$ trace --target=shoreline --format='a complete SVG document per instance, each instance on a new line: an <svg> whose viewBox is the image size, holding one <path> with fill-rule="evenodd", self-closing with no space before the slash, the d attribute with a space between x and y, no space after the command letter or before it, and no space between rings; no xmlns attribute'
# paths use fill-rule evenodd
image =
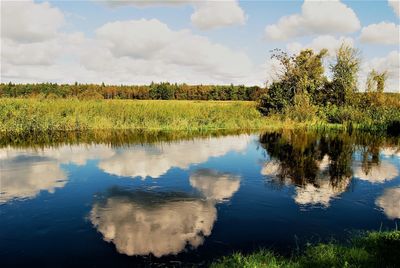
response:
<svg viewBox="0 0 400 268"><path fill-rule="evenodd" d="M258 111L257 102L247 101L202 101L168 100L90 100L58 99L48 100L9 98L0 98L0 136L7 136L48 135L59 132L127 131L150 132L184 131L189 132L246 131L281 130L292 130L296 129L311 130L330 130L351 131L355 130L368 131L379 133L385 133L388 127L387 118L383 125L369 121L364 123L353 123L349 121L342 123L330 123L320 118L316 117L309 121L299 122L281 115L274 115L264 116Z"/></svg>
<svg viewBox="0 0 400 268"><path fill-rule="evenodd" d="M263 267L267 268L274 267L285 267L289 268L300 267L396 267L400 264L400 260L398 257L400 253L400 231L395 230L393 231L372 231L364 233L351 238L349 243L338 243L334 241L326 243L320 243L312 245L308 245L299 253L293 252L291 257L284 257L266 249L261 249L252 253L247 254L243 254L239 252L224 257L210 264L210 268L241 267Z"/></svg>

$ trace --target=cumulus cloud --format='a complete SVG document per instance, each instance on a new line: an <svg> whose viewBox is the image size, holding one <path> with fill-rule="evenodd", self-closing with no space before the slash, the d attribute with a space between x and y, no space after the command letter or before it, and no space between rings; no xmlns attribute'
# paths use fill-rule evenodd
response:
<svg viewBox="0 0 400 268"><path fill-rule="evenodd" d="M201 73L206 71L211 78L218 79L222 77L233 79L240 77L242 73L250 73L253 66L246 54L232 50L224 46L210 42L207 38L192 34L189 30L173 31L167 25L155 19L149 20L142 19L137 21L124 21L109 23L99 28L96 32L97 36L102 40L106 42L111 53L117 58L128 57L135 63L135 60L146 60L151 61L152 65L156 66L161 64L173 68L177 66L187 68L186 72L195 71ZM212 74L208 71L213 70Z"/></svg>
<svg viewBox="0 0 400 268"><path fill-rule="evenodd" d="M386 189L383 195L378 198L375 202L377 206L381 207L388 218L393 219L400 219L400 188L389 188L391 189Z"/></svg>
<svg viewBox="0 0 400 268"><path fill-rule="evenodd" d="M350 37L346 37L344 36L337 38L331 35L322 35L315 38L309 43L304 45L298 42L289 43L286 47L289 52L295 54L299 53L300 51L308 48L312 49L317 52L323 49L327 49L330 57L335 56L337 50L343 43L352 47L354 46L354 40Z"/></svg>
<svg viewBox="0 0 400 268"><path fill-rule="evenodd" d="M396 14L396 15L400 17L400 1L398 0L388 0L388 3L389 5L393 10Z"/></svg>
<svg viewBox="0 0 400 268"><path fill-rule="evenodd" d="M107 5L111 7L127 6L128 5L138 7L150 7L169 6L173 6L184 5L196 2L196 0L170 0L166 1L150 0L137 0L133 1L119 0L105 0L101 2L103 2Z"/></svg>
<svg viewBox="0 0 400 268"><path fill-rule="evenodd" d="M283 17L275 24L265 26L265 32L268 38L274 40L286 40L290 38L308 35L319 34L325 34L340 33L345 34L354 32L360 29L360 22L354 11L343 3L338 0L326 1L321 1L305 0L301 9L301 13Z"/></svg>
<svg viewBox="0 0 400 268"><path fill-rule="evenodd" d="M37 157L28 155L20 154L13 157L7 157L0 166L0 172L1 176L0 185L1 192L0 197L0 204L15 199L35 198L41 191L46 191L52 193L58 188L62 188L66 184L67 176L64 171L61 170L57 162L53 160L41 157Z"/></svg>
<svg viewBox="0 0 400 268"><path fill-rule="evenodd" d="M31 1L3 1L1 11L1 39L9 39L17 42L26 43L38 42L47 40L53 38L57 35L58 30L64 23L64 15L60 10L51 6L48 2L40 3L35 3Z"/></svg>
<svg viewBox="0 0 400 268"><path fill-rule="evenodd" d="M400 157L400 147L383 147L382 149L381 147L380 153L386 156L392 157L393 156Z"/></svg>
<svg viewBox="0 0 400 268"><path fill-rule="evenodd" d="M30 38L32 42L15 38L2 37L1 82L31 83L44 82L73 83L77 81L83 83L98 83L102 81L109 84L146 84L166 81L179 83L200 84L258 84L263 76L245 53L211 41L206 37L194 34L189 30L172 30L165 24L155 19L148 20L141 19L126 21L116 21L104 24L97 29L93 37L88 37L79 32L69 33L64 33L57 27L52 28L51 34ZM30 21L30 26L36 29L41 27L40 19ZM2 27L10 28L9 31L14 32L9 23L3 23ZM52 7L46 4L50 9L45 11L51 16ZM37 3L30 3L34 5L42 5ZM255 72L261 77L255 77ZM30 34L20 34L26 36Z"/></svg>
<svg viewBox="0 0 400 268"><path fill-rule="evenodd" d="M38 155L51 158L57 160L58 163L63 164L67 164L71 163L80 166L82 166L86 164L88 160L100 159L104 159L112 157L115 153L113 149L108 146L104 145L92 145L88 146L84 145L74 145L70 146L66 146L45 148L43 150L35 151Z"/></svg>
<svg viewBox="0 0 400 268"><path fill-rule="evenodd" d="M245 24L246 18L245 12L240 8L238 1L234 0L229 0L227 1L212 1L198 2L195 6L195 12L191 16L191 20L193 24L200 29L207 30L227 26L240 24L241 25Z"/></svg>
<svg viewBox="0 0 400 268"><path fill-rule="evenodd" d="M190 18L193 25L202 30L207 30L229 26L236 25L243 25L246 21L246 16L244 11L240 6L238 0L226 0L222 1L204 0L200 1L192 0L183 0L161 1L124 1L106 0L106 4L112 7L117 7L127 5L141 8L150 7L156 7L163 6L176 7L182 5L191 5L194 9L194 11Z"/></svg>
<svg viewBox="0 0 400 268"><path fill-rule="evenodd" d="M246 149L249 141L249 136L245 135L241 135L236 137L232 136L216 138L202 139L198 139L191 141L182 141L159 145L139 146L118 150L114 156L100 161L99 168L110 174L128 177L140 177L144 178L149 177L157 178L164 174L170 169L174 167L185 169L191 165L201 163L206 161L211 157L217 157L222 156L231 151L241 152Z"/></svg>
<svg viewBox="0 0 400 268"><path fill-rule="evenodd" d="M23 149L8 147L0 149L0 161L3 163L0 166L0 172L1 176L0 185L1 190L0 203L15 199L33 198L37 196L40 191L47 191L52 193L58 188L62 188L66 184L68 177L66 173L61 169L60 164L66 164L85 165L88 160L95 159L110 158L115 152L107 146L101 145L88 146L81 145L53 147L38 149Z"/></svg>
<svg viewBox="0 0 400 268"><path fill-rule="evenodd" d="M360 166L358 166L354 168L354 177L358 178L359 179L368 181L372 183L381 183L396 178L399 174L397 167L393 164L387 161L382 161L382 163L374 165L367 171L366 171Z"/></svg>
<svg viewBox="0 0 400 268"><path fill-rule="evenodd" d="M359 87L361 90L365 89L366 82L368 73L373 69L380 72L387 71L388 73L388 79L385 88L386 92L387 91L400 93L400 51L392 51L387 55L383 57L377 57L367 60L362 63L359 78Z"/></svg>
<svg viewBox="0 0 400 268"><path fill-rule="evenodd" d="M213 170L205 169L201 169L194 172L190 175L190 185L195 188L199 190L207 199L218 201L222 201L227 200L232 197L235 192L237 192L240 186L240 177L232 174L227 173L223 173Z"/></svg>
<svg viewBox="0 0 400 268"><path fill-rule="evenodd" d="M330 207L330 202L333 198L337 198L340 194L346 191L347 187L350 182L350 178L344 178L340 180L339 185L332 185L329 179L321 179L316 182L316 184L307 183L307 184L301 187L296 187L296 194L294 197L295 202L301 205L321 205L324 207Z"/></svg>
<svg viewBox="0 0 400 268"><path fill-rule="evenodd" d="M139 192L130 193L119 190L114 190L105 200L94 204L90 214L90 219L92 223L103 236L104 240L114 244L119 253L125 254L130 256L135 255L145 255L152 254L157 257L170 254L177 254L182 251L188 246L195 248L199 246L203 243L205 237L210 235L217 215L216 209L213 203L182 194L175 194Z"/></svg>
<svg viewBox="0 0 400 268"><path fill-rule="evenodd" d="M272 160L273 161L266 162L263 166L261 170L261 174L265 176L276 176L279 174L280 168L280 164L278 161Z"/></svg>
<svg viewBox="0 0 400 268"><path fill-rule="evenodd" d="M368 25L367 27L363 27L361 33L360 40L365 43L372 43L379 44L392 45L399 44L400 36L400 26L393 23L383 22L379 22L381 23Z"/></svg>

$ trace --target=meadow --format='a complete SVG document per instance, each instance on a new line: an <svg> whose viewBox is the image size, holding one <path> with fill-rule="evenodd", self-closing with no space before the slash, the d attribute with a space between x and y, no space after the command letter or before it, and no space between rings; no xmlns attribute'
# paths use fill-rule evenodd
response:
<svg viewBox="0 0 400 268"><path fill-rule="evenodd" d="M15 135L34 133L47 133L57 131L81 131L104 130L146 130L150 131L173 130L196 131L225 129L234 130L259 129L268 126L267 120L258 112L255 102L235 101L174 101L152 100L135 101L129 100L85 100L63 99L44 100L32 99L10 99L2 98L0 102L0 132Z"/></svg>
<svg viewBox="0 0 400 268"><path fill-rule="evenodd" d="M42 99L32 98L0 98L0 135L5 136L24 136L36 134L46 134L58 132L65 132L78 131L82 132L108 130L153 131L181 131L198 132L224 130L232 131L237 130L288 129L300 128L313 129L362 129L370 131L384 132L391 127L395 133L400 116L400 111L398 107L398 96L393 94L388 97L383 101L384 105L370 104L363 102L370 107L364 108L357 106L331 107L320 107L310 116L299 118L298 114L309 114L309 110L299 112L297 108L288 109L283 113L272 113L265 116L260 112L259 103L254 101L204 101L170 100L82 100L71 98ZM375 103L375 97L369 97ZM386 100L393 99L391 104Z"/></svg>

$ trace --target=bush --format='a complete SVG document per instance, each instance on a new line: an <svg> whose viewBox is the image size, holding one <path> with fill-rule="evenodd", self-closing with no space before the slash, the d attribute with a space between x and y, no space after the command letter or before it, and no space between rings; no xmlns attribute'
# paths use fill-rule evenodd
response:
<svg viewBox="0 0 400 268"><path fill-rule="evenodd" d="M308 96L304 94L299 94L294 97L294 105L292 106L288 106L285 110L285 115L291 119L300 122L311 121L316 118L317 107L312 104L311 103Z"/></svg>
<svg viewBox="0 0 400 268"><path fill-rule="evenodd" d="M350 121L356 123L362 121L361 119L363 115L360 111L354 108L355 107L347 106L339 107L335 105L330 105L322 108L322 113L324 117L328 123L338 124L342 124Z"/></svg>

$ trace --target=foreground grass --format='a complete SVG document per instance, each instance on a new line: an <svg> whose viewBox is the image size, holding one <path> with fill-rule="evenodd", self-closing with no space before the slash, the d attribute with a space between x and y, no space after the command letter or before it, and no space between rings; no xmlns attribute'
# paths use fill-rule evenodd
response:
<svg viewBox="0 0 400 268"><path fill-rule="evenodd" d="M271 268L276 267L367 267L400 267L400 231L391 231L387 232L370 232L355 238L347 245L340 245L335 243L321 244L310 246L300 255L289 258L285 258L266 250L261 250L252 254L244 255L240 253L236 253L211 264L211 268L238 267L256 267L260 268L265 267Z"/></svg>

